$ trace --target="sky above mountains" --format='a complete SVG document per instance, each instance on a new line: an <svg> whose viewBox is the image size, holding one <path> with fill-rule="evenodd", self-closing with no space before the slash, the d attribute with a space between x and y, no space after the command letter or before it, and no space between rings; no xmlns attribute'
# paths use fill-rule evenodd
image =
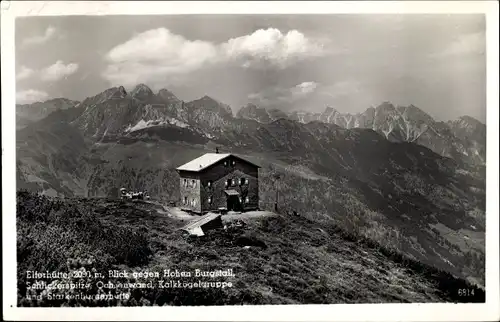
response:
<svg viewBox="0 0 500 322"><path fill-rule="evenodd" d="M470 115L485 123L486 102L485 15L336 15L231 15L85 16L29 17L16 19L16 97L19 104L59 97L80 100L96 94L110 87L123 85L128 91L140 83L145 83L155 91L165 87L185 101L208 95L232 106L234 112L247 103L289 111L293 110L322 111L329 105L341 112L359 113L386 100L401 105L414 104L439 120L454 119L462 115Z"/></svg>

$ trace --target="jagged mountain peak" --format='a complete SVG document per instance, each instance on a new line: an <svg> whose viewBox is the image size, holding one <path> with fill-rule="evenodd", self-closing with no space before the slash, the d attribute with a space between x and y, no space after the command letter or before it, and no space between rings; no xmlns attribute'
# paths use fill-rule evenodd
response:
<svg viewBox="0 0 500 322"><path fill-rule="evenodd" d="M422 122L430 124L435 123L435 120L428 114L418 107L412 104L408 105L410 106L404 107L405 106L398 107L398 109L407 119L411 119L414 121L418 122Z"/></svg>
<svg viewBox="0 0 500 322"><path fill-rule="evenodd" d="M371 106L365 110L364 114L373 115L374 115L374 114L376 110L377 109L373 106Z"/></svg>
<svg viewBox="0 0 500 322"><path fill-rule="evenodd" d="M465 116L460 116L457 121L465 125L474 126L484 126L486 125L475 118L467 115L463 115Z"/></svg>
<svg viewBox="0 0 500 322"><path fill-rule="evenodd" d="M123 98L127 96L128 94L124 87L122 86L118 86L120 87L114 87L110 88L99 94L94 97L96 97L101 96L103 100L118 98Z"/></svg>
<svg viewBox="0 0 500 322"><path fill-rule="evenodd" d="M286 112L283 111L283 110L276 108L272 108L267 111L272 115L283 117L286 117L287 116Z"/></svg>
<svg viewBox="0 0 500 322"><path fill-rule="evenodd" d="M256 106L255 104L251 103L247 103L246 105L240 108L236 115L239 118L245 119L254 120L260 123L268 123L272 121L273 119L269 113L266 109L266 108Z"/></svg>
<svg viewBox="0 0 500 322"><path fill-rule="evenodd" d="M310 112L303 110L293 110L295 111L291 111L290 114L294 114L301 115L309 114Z"/></svg>
<svg viewBox="0 0 500 322"><path fill-rule="evenodd" d="M197 100L194 101L201 101L207 103L211 103L222 104L219 101L207 95L205 95L203 96Z"/></svg>
<svg viewBox="0 0 500 322"><path fill-rule="evenodd" d="M420 108L412 104L409 105L405 107L402 108L406 108L404 109L409 110L417 112L422 114L429 115Z"/></svg>
<svg viewBox="0 0 500 322"><path fill-rule="evenodd" d="M215 99L207 95L205 95L201 97L190 102L188 102L194 104L198 105L201 104L204 106L212 106L221 105L222 103Z"/></svg>
<svg viewBox="0 0 500 322"><path fill-rule="evenodd" d="M243 106L238 110L237 115L239 117L244 118L248 118L248 117L252 118L254 117L256 113L268 115L266 109L262 107L258 107L258 106L252 103L247 103L247 104Z"/></svg>
<svg viewBox="0 0 500 322"><path fill-rule="evenodd" d="M136 86L131 92L131 96L135 98L142 99L148 98L154 95L153 91L146 85L142 83L137 85Z"/></svg>
<svg viewBox="0 0 500 322"><path fill-rule="evenodd" d="M119 94L124 97L125 96L127 96L128 95L124 87L123 86L119 86L118 89Z"/></svg>
<svg viewBox="0 0 500 322"><path fill-rule="evenodd" d="M486 138L486 125L474 118L470 116L460 116L457 120L447 122L447 125L451 130L455 136L460 137L469 141L475 141L479 143L484 142ZM479 145L484 145L483 143Z"/></svg>
<svg viewBox="0 0 500 322"><path fill-rule="evenodd" d="M75 101L65 98L53 98L42 102L36 102L29 104L16 104L16 128L21 129L30 124L37 121L41 120L58 111L72 109L79 105L79 101Z"/></svg>
<svg viewBox="0 0 500 322"><path fill-rule="evenodd" d="M16 106L21 106L30 107L28 106L35 107L41 105L50 105L48 104L55 105L63 105L61 104L68 105L76 105L81 102L61 97L56 97L58 98L53 98L43 101L39 101L31 103L23 104L16 104Z"/></svg>
<svg viewBox="0 0 500 322"><path fill-rule="evenodd" d="M324 113L328 113L337 112L337 110L330 106L326 106L325 111L324 109Z"/></svg>
<svg viewBox="0 0 500 322"><path fill-rule="evenodd" d="M159 90L157 96L158 96L164 100L171 101L179 102L180 101L172 92L167 89L164 88Z"/></svg>
<svg viewBox="0 0 500 322"><path fill-rule="evenodd" d="M325 110L321 113L320 119L326 118L324 119L329 120L333 117L340 114L336 109L330 106L326 106ZM328 120L327 123L329 123Z"/></svg>
<svg viewBox="0 0 500 322"><path fill-rule="evenodd" d="M124 98L128 95L124 87L123 86L119 86L117 87L113 87L109 88L98 94L94 96L86 98L81 104L84 105L94 105L99 104L111 99L115 99Z"/></svg>
<svg viewBox="0 0 500 322"><path fill-rule="evenodd" d="M207 95L204 95L204 96L198 99L192 101L188 103L186 103L196 109L204 109L213 110L217 112L221 112L221 110L224 114L228 114L232 116L232 110L230 106L219 101Z"/></svg>
<svg viewBox="0 0 500 322"><path fill-rule="evenodd" d="M390 102L389 101L385 101L383 102L375 108L377 111L392 112L396 110L395 106Z"/></svg>
<svg viewBox="0 0 500 322"><path fill-rule="evenodd" d="M256 105L252 103L247 103L243 108L256 110L259 109L264 109L266 108L261 108Z"/></svg>
<svg viewBox="0 0 500 322"><path fill-rule="evenodd" d="M292 127L296 127L301 123L294 120L287 118L279 118L271 122L271 124L285 127L286 128Z"/></svg>
<svg viewBox="0 0 500 322"><path fill-rule="evenodd" d="M71 109L79 105L81 103L65 98L54 98L41 102L36 102L28 104L16 104L15 113L16 111L16 128L20 129L29 124L38 121L47 117L51 114L57 111Z"/></svg>
<svg viewBox="0 0 500 322"><path fill-rule="evenodd" d="M61 97L58 97L54 98L44 101L44 103L48 103L61 102L74 103L78 103L78 101L68 99L68 98Z"/></svg>

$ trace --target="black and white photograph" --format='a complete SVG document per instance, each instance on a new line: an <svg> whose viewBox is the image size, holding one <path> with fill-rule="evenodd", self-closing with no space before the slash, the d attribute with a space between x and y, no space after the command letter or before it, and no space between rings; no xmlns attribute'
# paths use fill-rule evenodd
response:
<svg viewBox="0 0 500 322"><path fill-rule="evenodd" d="M1 170L12 173L10 210L2 215L11 218L12 245L13 275L8 276L15 288L14 306L21 309L52 308L138 307L275 306L365 304L494 303L498 293L498 253L485 252L490 232L498 242L498 177L489 176L490 156L489 127L492 123L498 140L498 105L488 107L489 91L487 13L279 13L172 13L160 10L154 14L126 13L38 14L42 4L33 4L33 11L15 18L11 38L15 60L5 61L14 73L8 79L11 104L2 103L2 125L9 123L10 154L2 154L2 163L10 157L13 168ZM497 185L493 200L487 199L487 181ZM486 279L490 259L496 267L493 279ZM496 217L493 227L486 217Z"/></svg>

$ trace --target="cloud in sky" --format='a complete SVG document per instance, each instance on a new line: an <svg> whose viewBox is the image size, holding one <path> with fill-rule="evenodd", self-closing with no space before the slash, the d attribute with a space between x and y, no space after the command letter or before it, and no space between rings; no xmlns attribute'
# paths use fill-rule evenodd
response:
<svg viewBox="0 0 500 322"><path fill-rule="evenodd" d="M57 81L66 77L74 73L79 69L79 65L75 63L64 64L64 61L59 60L55 63L45 68L40 71L40 76L41 80L48 81Z"/></svg>
<svg viewBox="0 0 500 322"><path fill-rule="evenodd" d="M53 26L48 26L43 35L39 35L30 37L24 39L23 44L24 45L26 46L31 45L42 44L46 42L52 38L56 35L56 30Z"/></svg>
<svg viewBox="0 0 500 322"><path fill-rule="evenodd" d="M29 90L20 91L16 93L16 103L19 104L27 104L39 101L42 101L48 98L49 94L43 91L33 89L29 89Z"/></svg>
<svg viewBox="0 0 500 322"><path fill-rule="evenodd" d="M260 92L256 93L252 93L248 95L248 99L253 102L259 105L266 106L278 104L283 103L292 103L302 99L305 99L316 91L319 85L319 84L313 81L306 81L289 88L284 88L278 87Z"/></svg>
<svg viewBox="0 0 500 322"><path fill-rule="evenodd" d="M115 47L108 52L106 59L109 63L102 76L113 84L122 84L126 86L131 86L141 82L149 82L164 76L188 73L207 65L218 59L217 49L212 43L198 40L192 41L188 40L182 36L173 34L168 29L162 28L150 30L139 34L126 42Z"/></svg>
<svg viewBox="0 0 500 322"><path fill-rule="evenodd" d="M251 67L258 66L264 62L281 68L285 68L295 61L311 57L315 57L323 55L325 51L323 45L316 41L309 39L303 34L296 30L292 30L284 34L279 30L274 28L262 29L256 31L252 34L230 39L221 45L222 52L227 58L232 59L242 60L244 67Z"/></svg>
<svg viewBox="0 0 500 322"><path fill-rule="evenodd" d="M439 52L432 56L439 57L462 56L471 54L480 55L484 54L486 50L486 36L484 32L478 32L476 33L472 33L459 36L446 47L443 51Z"/></svg>
<svg viewBox="0 0 500 322"><path fill-rule="evenodd" d="M336 98L344 96L351 96L358 95L364 91L361 87L361 83L357 81L351 80L342 80L328 86L324 86L321 90L320 93L327 96L332 98Z"/></svg>
<svg viewBox="0 0 500 322"><path fill-rule="evenodd" d="M34 75L35 73L35 71L25 66L21 66L17 74L16 75L16 80L22 80L27 79Z"/></svg>
<svg viewBox="0 0 500 322"><path fill-rule="evenodd" d="M314 92L318 85L318 83L310 81L308 82L304 82L295 86L292 90L292 92L296 95L306 95L311 93Z"/></svg>
<svg viewBox="0 0 500 322"><path fill-rule="evenodd" d="M327 104L343 112L362 112L369 106L388 100L396 104L416 104L438 119L446 120L465 114L484 120L486 100L485 15L323 15L264 15L84 16L32 17L16 21L16 72L20 90L32 88L47 92L52 97L65 97L78 100L94 95L112 86L124 85L127 89L144 82L155 91L166 87L182 99L187 101L206 95L216 97L235 108L249 103L248 97L278 100L280 108L322 111ZM55 82L41 80L41 70L59 60L63 61L65 66L72 62L80 67L73 75ZM310 90L313 92L292 103L287 102ZM22 48L25 41L40 44ZM308 80L318 84L307 87ZM23 66L35 72L23 71ZM68 35L63 41L60 34ZM304 82L302 87L295 86Z"/></svg>
<svg viewBox="0 0 500 322"><path fill-rule="evenodd" d="M166 77L186 74L207 67L222 63L235 63L243 67L257 67L262 66L283 68L299 60L318 56L324 53L323 47L318 43L309 39L303 34L296 30L292 30L285 34L274 28L258 30L249 35L229 39L228 41L218 44L213 42L198 40L190 40L180 35L176 35L166 28L157 28L136 35L129 40L111 49L105 57L108 63L106 70L102 74L103 78L115 85L120 84L131 86L140 82L153 82Z"/></svg>

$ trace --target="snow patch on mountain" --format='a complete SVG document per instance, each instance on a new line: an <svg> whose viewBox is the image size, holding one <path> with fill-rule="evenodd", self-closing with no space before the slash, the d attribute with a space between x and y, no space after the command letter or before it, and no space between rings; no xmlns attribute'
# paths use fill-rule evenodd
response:
<svg viewBox="0 0 500 322"><path fill-rule="evenodd" d="M149 120L145 121L144 119L139 120L134 126L129 125L125 130L125 132L132 132L136 131L155 126L168 125L173 125L178 127L185 128L189 127L189 125L177 119L164 117L165 118L154 120Z"/></svg>

